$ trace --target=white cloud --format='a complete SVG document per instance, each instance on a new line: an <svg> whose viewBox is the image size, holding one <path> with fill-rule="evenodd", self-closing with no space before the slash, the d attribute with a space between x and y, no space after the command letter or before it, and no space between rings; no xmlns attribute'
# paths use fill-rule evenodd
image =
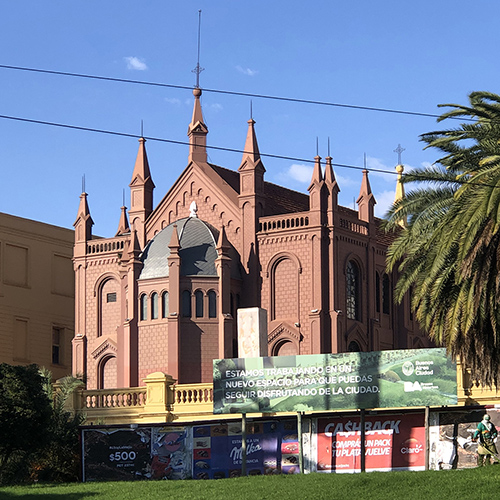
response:
<svg viewBox="0 0 500 500"><path fill-rule="evenodd" d="M252 77L258 74L258 72L257 70L253 70L249 68L243 68L243 67L238 65L236 68L239 72L248 76L250 76Z"/></svg>
<svg viewBox="0 0 500 500"><path fill-rule="evenodd" d="M337 168L334 173L335 173L335 177L340 188L342 189L343 186L359 186L361 181L361 177L360 177L358 172L349 177L337 174ZM345 172L347 170L343 169L341 169Z"/></svg>
<svg viewBox="0 0 500 500"><path fill-rule="evenodd" d="M395 198L395 190L389 190L378 193L374 193L377 204L375 206L375 215L380 218L384 217L390 207L393 203Z"/></svg>
<svg viewBox="0 0 500 500"><path fill-rule="evenodd" d="M292 164L289 168L285 175L291 178L296 181L303 183L307 183L311 181L313 171L313 167L305 165L297 164Z"/></svg>
<svg viewBox="0 0 500 500"><path fill-rule="evenodd" d="M179 99L175 98L165 98L165 101L171 104L178 106L182 103L181 102Z"/></svg>
<svg viewBox="0 0 500 500"><path fill-rule="evenodd" d="M142 60L138 58L133 56L128 56L130 57L124 57L124 59L127 63L127 69L131 70L135 70L142 71L149 69L148 68L145 62Z"/></svg>
<svg viewBox="0 0 500 500"><path fill-rule="evenodd" d="M218 103L214 103L209 106L211 110L216 111L221 111L223 108L224 107L220 104Z"/></svg>

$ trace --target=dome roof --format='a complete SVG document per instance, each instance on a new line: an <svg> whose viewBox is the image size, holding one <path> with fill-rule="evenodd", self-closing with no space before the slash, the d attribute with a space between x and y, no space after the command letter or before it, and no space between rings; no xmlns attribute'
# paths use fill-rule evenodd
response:
<svg viewBox="0 0 500 500"><path fill-rule="evenodd" d="M179 255L181 259L180 275L185 276L217 276L215 261L217 257L216 243L219 232L210 225L195 217L182 218L169 225L160 232L148 243L141 256L144 266L138 279L145 279L167 277L169 273L167 258L171 255L169 245L171 241L174 223L176 224L180 243Z"/></svg>

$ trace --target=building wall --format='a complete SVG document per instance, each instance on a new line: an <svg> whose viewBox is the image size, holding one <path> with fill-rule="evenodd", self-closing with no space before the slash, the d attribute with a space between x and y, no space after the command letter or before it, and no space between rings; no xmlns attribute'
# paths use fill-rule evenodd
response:
<svg viewBox="0 0 500 500"><path fill-rule="evenodd" d="M32 362L50 369L55 379L71 374L71 340L74 334L74 276L71 258L73 253L74 231L6 214L0 212L0 362L25 365Z"/></svg>

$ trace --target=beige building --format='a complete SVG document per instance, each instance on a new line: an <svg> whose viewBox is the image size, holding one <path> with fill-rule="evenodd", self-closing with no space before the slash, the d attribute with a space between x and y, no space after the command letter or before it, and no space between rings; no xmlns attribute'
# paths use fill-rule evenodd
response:
<svg viewBox="0 0 500 500"><path fill-rule="evenodd" d="M12 364L26 364L35 363L50 369L56 379L71 373L71 340L74 334L74 274L72 262L74 231L59 227L2 213L0 213L0 362Z"/></svg>

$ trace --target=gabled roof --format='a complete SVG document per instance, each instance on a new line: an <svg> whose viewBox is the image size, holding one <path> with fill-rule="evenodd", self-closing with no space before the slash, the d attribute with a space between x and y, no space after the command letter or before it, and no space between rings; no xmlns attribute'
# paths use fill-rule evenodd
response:
<svg viewBox="0 0 500 500"><path fill-rule="evenodd" d="M264 183L265 205L264 215L267 216L306 211L309 209L309 195L302 193L265 181ZM238 172L213 164L209 164L216 173L238 194L240 193L240 178Z"/></svg>

